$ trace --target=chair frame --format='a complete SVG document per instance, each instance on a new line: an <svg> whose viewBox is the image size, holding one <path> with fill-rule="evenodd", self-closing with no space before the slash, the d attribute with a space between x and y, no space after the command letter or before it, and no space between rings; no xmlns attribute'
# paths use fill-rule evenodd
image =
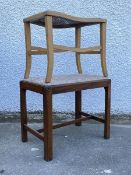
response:
<svg viewBox="0 0 131 175"><path fill-rule="evenodd" d="M82 74L82 68L80 60L80 54L100 54L101 58L101 65L103 74L106 78L108 76L106 62L106 20L97 18L82 18L70 16L62 13L54 12L47 12L39 14L24 19L25 36L26 52L26 66L24 78L26 79L29 78L30 73L31 69L32 59L32 55L36 55L47 54L48 61L46 77L45 82L50 84L53 72L54 57L54 53L56 52L60 52L71 51L76 52L76 62L78 73ZM53 17L60 17L67 20L71 20L77 22L77 25L73 26L71 24L67 26L65 26L65 24L59 26L59 28L65 28L75 27L75 47L70 47L57 45L53 44L53 28L58 28L57 26L54 26L53 21ZM81 29L83 26L96 25L99 24L100 26L100 46L93 47L87 48L80 48ZM44 16L44 20L43 25L45 27L46 33L46 38L47 48L43 48L34 46L31 46L31 32L30 23L34 24L34 20L37 25L40 25L40 21Z"/></svg>
<svg viewBox="0 0 131 175"><path fill-rule="evenodd" d="M38 138L43 141L44 145L44 160L49 161L53 159L53 129L54 129L66 126L71 124L75 124L77 126L81 126L81 121L85 121L90 119L95 120L104 124L104 138L109 140L110 136L110 115L111 95L111 80L109 79L103 79L99 81L93 81L80 83L76 83L64 85L51 86L53 85L48 86L40 85L36 83L33 83L23 80L20 83L20 95L21 115L21 134L22 140L23 142L27 142L27 132L31 133ZM52 97L54 94L65 93L67 92L75 92L75 118L74 120L55 125L53 125L52 116ZM86 113L82 111L82 96L81 94L82 90L93 89L95 88L104 88L105 90L105 118L103 119ZM29 127L27 117L26 93L26 92L27 90L39 93L43 95L43 128L38 130L35 130Z"/></svg>

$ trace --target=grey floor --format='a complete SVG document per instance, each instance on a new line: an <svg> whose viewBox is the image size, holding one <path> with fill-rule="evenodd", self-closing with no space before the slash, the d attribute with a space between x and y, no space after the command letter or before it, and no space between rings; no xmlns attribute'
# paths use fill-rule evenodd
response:
<svg viewBox="0 0 131 175"><path fill-rule="evenodd" d="M131 125L111 125L111 137L108 141L103 139L103 124L89 124L85 123L80 127L68 126L54 130L54 159L48 163L43 160L43 144L40 140L29 134L29 138L28 142L24 143L20 142L20 127L19 123L1 123L0 126L0 174L5 175L100 175L104 174L119 175L131 175ZM40 124L30 124L35 128L41 128Z"/></svg>

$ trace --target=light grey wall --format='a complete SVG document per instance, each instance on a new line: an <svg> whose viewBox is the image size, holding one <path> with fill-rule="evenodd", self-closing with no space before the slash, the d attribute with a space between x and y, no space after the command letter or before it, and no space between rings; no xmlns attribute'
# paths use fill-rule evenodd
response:
<svg viewBox="0 0 131 175"><path fill-rule="evenodd" d="M131 5L130 0L100 0L96 1L88 0L67 0L69 1L61 0L27 0L23 1L17 0L0 0L0 111L19 111L19 80L22 79L24 74L25 58L24 33L23 28L23 18L46 10L53 10L67 13L68 14L83 17L99 17L106 18L108 22L107 29L107 60L109 76L112 80L112 113L131 113L131 10ZM104 90L101 89L97 90L83 91L83 109L87 111L102 112L104 109L103 105L104 103ZM55 59L54 74L63 74L76 73L75 58L73 53L65 53L61 54L56 54ZM54 111L74 111L74 93L69 93L61 95L56 95L54 98ZM99 56L87 55L83 55L81 58L82 62L82 66L85 73L101 74L100 61ZM86 27L82 29L82 47L90 46L99 42L99 28L94 26L92 27ZM73 29L63 30L54 30L54 42L61 44L61 43L72 46L74 45L74 33ZM35 76L39 75L43 76L46 72L46 66L47 62L46 56L33 56L33 65L31 75ZM28 93L29 102L28 104L29 110L42 110L42 97L34 93ZM32 26L33 39L33 43L43 46L45 45L44 29L37 26Z"/></svg>

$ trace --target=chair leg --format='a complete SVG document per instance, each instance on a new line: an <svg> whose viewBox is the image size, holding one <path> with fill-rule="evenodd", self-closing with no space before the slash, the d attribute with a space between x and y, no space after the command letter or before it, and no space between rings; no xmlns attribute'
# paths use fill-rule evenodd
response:
<svg viewBox="0 0 131 175"><path fill-rule="evenodd" d="M31 51L31 36L30 23L24 23L25 34L25 38L26 50L26 67L24 76L25 80L27 78L29 78L31 67L32 62L32 58L30 54L29 55L29 51Z"/></svg>
<svg viewBox="0 0 131 175"><path fill-rule="evenodd" d="M28 140L27 135L27 130L24 126L24 124L27 124L27 116L26 101L26 90L25 90L21 88L20 89L20 99L21 113L21 136L22 142L27 142L27 138Z"/></svg>
<svg viewBox="0 0 131 175"><path fill-rule="evenodd" d="M25 79L29 78L30 73L31 69L32 59L30 54L29 56L27 52L26 55L26 67L24 77Z"/></svg>
<svg viewBox="0 0 131 175"><path fill-rule="evenodd" d="M80 27L76 27L75 30L75 44L77 48L80 48L80 44L81 34L81 28ZM80 58L80 54L78 53L76 53L76 61L77 69L80 74L82 73L82 70Z"/></svg>
<svg viewBox="0 0 131 175"><path fill-rule="evenodd" d="M52 160L53 156L53 144L52 146L53 142L52 129L52 92L49 90L47 90L45 94L43 95L43 99L44 115L44 158L47 162L48 161Z"/></svg>
<svg viewBox="0 0 131 175"><path fill-rule="evenodd" d="M111 86L110 85L107 87L105 87L105 116L104 131L104 137L105 139L109 139L110 137L110 113L111 99Z"/></svg>
<svg viewBox="0 0 131 175"><path fill-rule="evenodd" d="M75 94L75 119L77 119L81 118L80 111L81 113L81 91L76 91ZM79 123L75 123L76 126L81 126L81 122L77 122Z"/></svg>
<svg viewBox="0 0 131 175"><path fill-rule="evenodd" d="M100 38L101 52L101 65L103 74L106 78L108 76L106 64L106 23L101 23L100 26Z"/></svg>
<svg viewBox="0 0 131 175"><path fill-rule="evenodd" d="M54 60L53 49L53 36L52 21L52 17L50 16L46 16L45 19L45 25L46 33L47 49L47 53L48 61L47 72L45 81L46 83L50 83L52 77L53 69Z"/></svg>

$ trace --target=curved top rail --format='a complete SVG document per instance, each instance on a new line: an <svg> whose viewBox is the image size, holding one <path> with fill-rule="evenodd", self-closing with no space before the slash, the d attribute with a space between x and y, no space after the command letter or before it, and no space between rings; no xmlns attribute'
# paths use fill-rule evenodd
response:
<svg viewBox="0 0 131 175"><path fill-rule="evenodd" d="M28 17L23 20L25 22L29 22L33 24L35 24L41 26L45 26L45 16L52 16L53 20L52 19L53 23L53 28L67 28L71 27L82 26L98 24L105 22L106 22L106 19L98 18L85 18L79 17L68 15L64 13L53 11L44 11L46 12L42 12L35 15L31 16Z"/></svg>

